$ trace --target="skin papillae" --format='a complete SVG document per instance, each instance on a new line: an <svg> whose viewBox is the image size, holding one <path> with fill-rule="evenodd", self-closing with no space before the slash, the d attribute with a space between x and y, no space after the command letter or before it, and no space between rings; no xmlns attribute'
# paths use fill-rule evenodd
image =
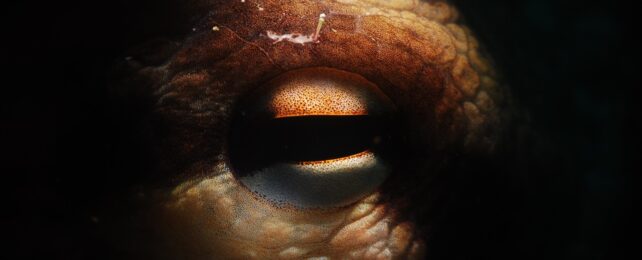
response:
<svg viewBox="0 0 642 260"><path fill-rule="evenodd" d="M162 126L155 144L158 157L158 171L167 172L173 177L156 180L155 195L148 203L150 221L164 245L150 248L156 258L188 259L422 259L431 248L429 226L432 201L438 199L439 176L448 175L452 165L461 157L491 158L499 143L508 117L508 99L489 60L484 55L471 31L463 24L456 9L446 2L409 0L389 1L362 0L292 1L203 1L184 2L198 18L185 38L168 43L160 64L147 64L142 57L133 56L129 63L132 73L121 86L134 87L154 100L153 112ZM251 193L236 180L227 159L226 140L235 104L240 98L276 76L288 71L307 67L326 67L357 73L377 85L396 105L401 119L405 146L400 155L401 161L384 185L371 195L345 207L325 209L298 209L291 207L277 207ZM314 35L322 12L326 18L315 41L278 40L274 35Z"/></svg>

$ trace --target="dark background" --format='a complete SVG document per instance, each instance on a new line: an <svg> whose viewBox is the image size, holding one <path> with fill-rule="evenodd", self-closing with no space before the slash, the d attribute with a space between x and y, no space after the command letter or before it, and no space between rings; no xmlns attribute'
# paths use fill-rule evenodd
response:
<svg viewBox="0 0 642 260"><path fill-rule="evenodd" d="M108 76L104 73L131 47L152 36L174 33L185 28L174 28L172 24L178 18L165 2L147 0L135 2L116 0L106 2L84 1L17 1L4 4L2 19L2 71L0 136L2 151L0 169L4 204L2 214L3 235L12 242L9 251L25 258L46 255L50 258L83 258L93 249L88 242L100 235L90 230L106 219L91 218L100 215L100 204L111 199L106 194L126 193L127 174L146 167L135 162L140 150L122 149L139 141L127 137L135 128L136 113L129 110L132 100L113 100L102 83ZM517 251L525 255L557 259L611 259L633 243L625 234L632 228L633 194L640 155L638 90L640 82L639 10L624 1L604 1L504 0L472 1L456 0L457 4L470 26L493 56L520 105L528 111L535 130L555 148L555 162L549 170L527 176L523 215ZM124 166L131 167L130 172L114 172Z"/></svg>

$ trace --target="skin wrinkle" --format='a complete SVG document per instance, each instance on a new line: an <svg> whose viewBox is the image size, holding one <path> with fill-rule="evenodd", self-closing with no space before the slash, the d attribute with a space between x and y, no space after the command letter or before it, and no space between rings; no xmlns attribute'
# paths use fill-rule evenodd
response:
<svg viewBox="0 0 642 260"><path fill-rule="evenodd" d="M224 146L235 101L256 87L286 71L307 67L328 67L354 72L373 82L393 100L419 135L409 137L435 150L458 150L491 153L499 136L505 94L495 80L496 76L489 61L480 54L479 45L468 28L458 23L458 13L452 6L440 1L377 1L373 0L297 1L290 5L272 1L212 1L193 1L195 9L211 10L164 65L156 67L143 67L137 71L144 77L149 77L157 99L156 112L169 127L165 132L172 134L158 146L177 161L185 161L194 167L185 167L176 180L177 188L163 197L158 208L159 226L164 231L173 251L164 255L168 260L184 256L190 259L294 259L312 257L383 259L405 259L422 258L427 246L411 220L400 212L405 212L402 204L393 205L380 190L347 207L303 211L285 207L277 207L244 188L234 177L227 162ZM309 34L313 32L320 13L327 13L318 43L295 44L286 41L275 43L267 37L266 32ZM211 30L215 25L221 30Z"/></svg>

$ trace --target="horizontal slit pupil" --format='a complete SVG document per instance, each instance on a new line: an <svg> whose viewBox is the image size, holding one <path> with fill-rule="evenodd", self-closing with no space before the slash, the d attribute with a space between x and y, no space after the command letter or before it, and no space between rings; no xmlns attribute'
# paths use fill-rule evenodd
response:
<svg viewBox="0 0 642 260"><path fill-rule="evenodd" d="M369 148L373 140L373 130L372 122L363 117L297 117L295 118L281 119L273 120L267 125L265 134L268 144L272 143L277 150L276 153L281 155L283 161L310 161L337 158L361 152Z"/></svg>
<svg viewBox="0 0 642 260"><path fill-rule="evenodd" d="M384 125L381 119L365 115L355 116L309 116L291 117L241 122L232 129L232 136L230 146L231 159L237 162L236 165L248 170L261 168L273 163L286 162L305 162L335 159L352 155L368 150L375 150L385 142L385 136Z"/></svg>

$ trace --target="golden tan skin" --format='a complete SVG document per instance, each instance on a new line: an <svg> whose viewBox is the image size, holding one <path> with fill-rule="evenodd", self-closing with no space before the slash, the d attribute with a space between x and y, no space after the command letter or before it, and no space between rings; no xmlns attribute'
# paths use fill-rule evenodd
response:
<svg viewBox="0 0 642 260"><path fill-rule="evenodd" d="M393 100L413 128L412 140L429 148L433 153L492 153L500 135L505 95L497 83L491 64L480 52L478 43L468 28L461 24L457 10L443 1L379 1L375 0L299 1L262 1L258 0L210 1L189 2L195 10L208 10L206 17L197 24L187 38L178 43L178 50L161 66L136 66L137 75L152 82L144 89L155 96L155 111L169 126L170 139L158 141L174 161L187 162L173 182L174 187L157 189L154 203L154 221L167 244L158 255L172 259L312 259L421 259L428 247L412 220L402 197L380 190L346 207L308 210L276 207L252 194L235 179L226 157L225 138L235 102L258 85L284 72L304 67L328 67L357 73L374 83ZM285 39L280 41L271 36L292 34L313 35L323 12L325 20L315 41L299 43Z"/></svg>

